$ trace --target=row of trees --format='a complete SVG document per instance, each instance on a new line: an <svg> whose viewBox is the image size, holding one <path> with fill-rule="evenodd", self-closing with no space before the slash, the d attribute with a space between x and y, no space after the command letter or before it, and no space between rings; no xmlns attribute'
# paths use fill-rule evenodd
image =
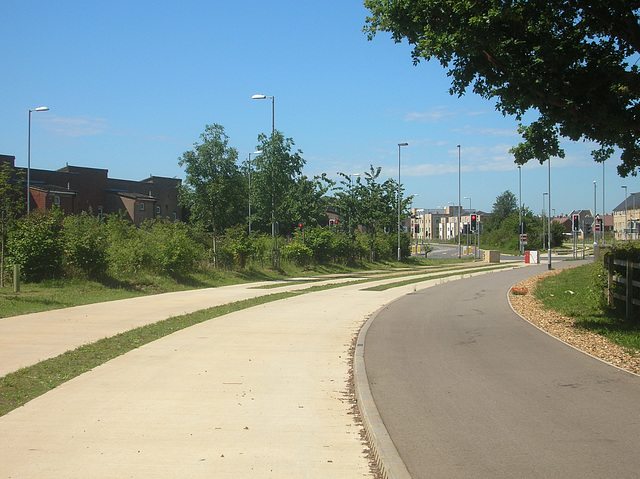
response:
<svg viewBox="0 0 640 479"><path fill-rule="evenodd" d="M294 150L294 141L276 130L269 137L263 134L258 137L257 152L241 165L238 160L238 151L229 145L229 138L220 124L207 126L192 150L185 152L179 160L179 164L185 167L186 178L181 191L181 201L188 211L191 222L211 231L213 239L212 246L215 262L218 256L217 237L230 227L245 225L248 231L258 231L274 235L273 251L279 253L277 235L291 237L300 224L304 228L327 226L327 208L334 208L336 213L346 219L346 224L336 228L347 233L354 245L356 228L363 225L369 236L369 257L376 260L375 236L382 231L397 233L398 185L393 179L380 180L381 168L374 168L353 180L351 176L339 172L341 179L337 184L325 175L309 178L301 173L305 164L301 150ZM401 206L402 214L406 216L409 199L403 199ZM326 196L333 189L334 197Z"/></svg>
<svg viewBox="0 0 640 479"><path fill-rule="evenodd" d="M178 163L185 167L186 179L180 192L180 200L187 213L188 223L172 223L160 220L150 221L137 228L119 216L99 218L87 213L66 217L59 211L34 211L24 217L24 182L8 164L0 165L1 250L0 273L5 271L4 262L21 264L24 280L32 281L65 276L124 278L142 271L172 275L184 275L205 269L211 264L222 268L245 267L248 263L262 266L276 263L279 267L279 259L300 265L331 262L350 262L357 258L376 260L394 259L396 247L398 184L392 180L380 181L381 169L373 167L355 180L343 173L339 183L331 181L324 175L310 179L301 173L305 163L300 150L294 151L294 141L275 130L270 137L261 134L258 138L260 153L240 165L237 150L229 145L229 139L221 125L215 124L206 127L194 149L184 152ZM329 207L346 219L330 227L326 222ZM409 239L403 234L401 245L404 257L409 255ZM406 216L408 200L404 200L401 206ZM335 186L334 197L326 195ZM358 225L364 225L366 233L359 230Z"/></svg>

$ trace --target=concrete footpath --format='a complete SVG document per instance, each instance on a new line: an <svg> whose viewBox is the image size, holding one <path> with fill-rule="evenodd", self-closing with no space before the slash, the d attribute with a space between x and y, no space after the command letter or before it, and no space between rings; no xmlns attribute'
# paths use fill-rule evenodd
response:
<svg viewBox="0 0 640 479"><path fill-rule="evenodd" d="M149 478L198 478L279 477L283 478L374 477L349 387L353 341L363 323L378 309L401 295L451 279L428 280L379 292L363 291L377 282L341 287L276 301L219 317L173 334L132 351L62 385L0 418L0 478ZM310 286L300 283L273 290L255 289L252 284L152 296L0 320L0 375L91 341L167 317L259 295Z"/></svg>

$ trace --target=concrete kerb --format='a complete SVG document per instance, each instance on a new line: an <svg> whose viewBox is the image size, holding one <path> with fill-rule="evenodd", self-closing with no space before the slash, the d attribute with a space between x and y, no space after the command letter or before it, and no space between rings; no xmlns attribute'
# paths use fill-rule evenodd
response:
<svg viewBox="0 0 640 479"><path fill-rule="evenodd" d="M411 476L397 450L378 411L369 386L364 359L364 343L368 329L382 309L371 316L361 329L358 335L354 356L354 380L356 399L365 431L366 437L369 443L376 463L384 479L411 479Z"/></svg>

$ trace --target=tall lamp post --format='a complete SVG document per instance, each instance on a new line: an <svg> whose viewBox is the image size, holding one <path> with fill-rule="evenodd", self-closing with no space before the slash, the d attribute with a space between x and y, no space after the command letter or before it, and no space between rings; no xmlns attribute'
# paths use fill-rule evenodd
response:
<svg viewBox="0 0 640 479"><path fill-rule="evenodd" d="M31 212L30 211L30 174L31 152L30 154L31 146L31 113L35 111L38 112L48 111L50 109L46 106L42 106L35 109L29 109L28 118L28 154L27 177L27 190L26 194L27 204L27 213Z"/></svg>
<svg viewBox="0 0 640 479"><path fill-rule="evenodd" d="M522 227L522 190L521 186L522 182L521 177L521 165L518 165L519 179L519 246L520 254L524 254L524 245L522 241L523 228Z"/></svg>
<svg viewBox="0 0 640 479"><path fill-rule="evenodd" d="M461 145L457 145L458 151L458 216L457 230L458 240L458 258L461 258L461 233L460 229L461 225Z"/></svg>
<svg viewBox="0 0 640 479"><path fill-rule="evenodd" d="M594 199L594 211L593 216L594 220L592 228L593 232L593 238L594 256L595 254L595 250L597 245L596 224L597 226L597 205L596 201L597 191L597 183L594 179L593 183Z"/></svg>
<svg viewBox="0 0 640 479"><path fill-rule="evenodd" d="M602 234L602 246L604 247L606 246L605 227L606 208L605 207L605 163L603 160L602 177L602 212L603 216L602 229L601 236Z"/></svg>
<svg viewBox="0 0 640 479"><path fill-rule="evenodd" d="M548 160L548 185L549 205L549 209L551 212L551 176L550 161L550 157ZM552 270L551 248L550 241L549 239L548 258L548 270ZM551 220L549 215L548 220L548 230L550 234L551 227Z"/></svg>
<svg viewBox="0 0 640 479"><path fill-rule="evenodd" d="M545 231L545 227L544 223L545 217L545 198L548 194L548 192L544 192L542 196L542 228L543 240L542 245L544 249ZM547 231L547 244L550 245L549 238L550 231Z"/></svg>
<svg viewBox="0 0 640 479"><path fill-rule="evenodd" d="M256 95L252 95L252 99L259 99L257 100L266 99L271 99L272 101L272 136L275 130L274 111L274 106L275 100L274 96L269 96L262 94L254 94Z"/></svg>
<svg viewBox="0 0 640 479"><path fill-rule="evenodd" d="M272 184L272 233L274 241L274 263L277 268L279 265L279 257L276 226L275 198ZM274 136L275 130L275 116L274 112L275 106L275 100L274 96L269 96L262 94L256 94L252 95L252 99L258 100L267 99L272 99L272 137Z"/></svg>
<svg viewBox="0 0 640 479"><path fill-rule="evenodd" d="M404 142L402 143L398 143L398 190L397 194L398 198L398 218L397 247L397 260L401 262L401 247L400 236L401 218L400 220L401 212L401 173L401 147L408 146L408 143Z"/></svg>
<svg viewBox="0 0 640 479"><path fill-rule="evenodd" d="M262 150L258 150L251 153L249 153L248 166L248 230L249 236L251 233L251 172L252 166L251 159L251 155L258 155L262 153Z"/></svg>
<svg viewBox="0 0 640 479"><path fill-rule="evenodd" d="M467 232L467 256L469 253L469 231L471 227L471 219L470 217ZM472 209L471 202L471 197L464 197L465 200L469 200L469 215L471 215L473 211ZM475 257L475 249L474 251L474 259ZM471 233L474 234L474 232ZM470 245L473 246L473 245L474 244ZM473 241L473 236L472 239Z"/></svg>
<svg viewBox="0 0 640 479"><path fill-rule="evenodd" d="M627 191L627 186L621 186L625 191L625 204L624 202L625 208L625 217L624 222L623 229L625 236L625 242L628 238L627 237L627 222L628 224L627 215L627 195L628 189Z"/></svg>

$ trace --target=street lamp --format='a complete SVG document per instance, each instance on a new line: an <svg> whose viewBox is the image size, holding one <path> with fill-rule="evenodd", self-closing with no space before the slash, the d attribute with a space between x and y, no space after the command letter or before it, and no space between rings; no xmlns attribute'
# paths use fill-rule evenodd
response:
<svg viewBox="0 0 640 479"><path fill-rule="evenodd" d="M597 222L597 205L596 201L597 191L597 183L594 179L593 183L594 199L594 210L593 217L594 219L592 228L593 232L593 234L594 258L595 256L595 251L597 244L596 226Z"/></svg>
<svg viewBox="0 0 640 479"><path fill-rule="evenodd" d="M251 155L258 155L262 153L262 150L258 150L251 153L249 153L248 166L248 230L249 236L251 233L251 170L252 166L251 159Z"/></svg>
<svg viewBox="0 0 640 479"><path fill-rule="evenodd" d="M272 233L274 241L274 263L277 268L279 265L279 255L277 239L276 217L275 204L275 198L273 190L273 183L272 185ZM272 137L274 136L275 130L274 110L275 106L274 105L275 101L274 96L269 96L262 94L256 94L252 95L252 99L258 100L267 99L272 99ZM271 181L273 182L273 176Z"/></svg>
<svg viewBox="0 0 640 479"><path fill-rule="evenodd" d="M623 229L625 236L625 242L628 238L627 237L627 191L627 186L621 186L625 191L625 217Z"/></svg>
<svg viewBox="0 0 640 479"><path fill-rule="evenodd" d="M458 222L457 226L458 232L457 230L458 238L458 258L461 258L461 234L460 230L461 222L461 166L461 145L457 145L458 151Z"/></svg>
<svg viewBox="0 0 640 479"><path fill-rule="evenodd" d="M272 101L272 136L275 130L274 114L274 110L275 106L274 105L275 101L274 96L269 96L262 94L254 94L256 95L252 95L252 99L259 99L257 100L266 99L271 99Z"/></svg>
<svg viewBox="0 0 640 479"><path fill-rule="evenodd" d="M522 169L521 165L518 165L519 179L519 246L520 254L524 254L524 245L522 241L523 228L522 227L522 190L521 186L522 182L521 177L521 169Z"/></svg>
<svg viewBox="0 0 640 479"><path fill-rule="evenodd" d="M542 195L542 238L543 236L542 246L544 249L545 235L545 227L544 223L545 217L545 197L550 193L546 192L545 191ZM547 238L547 242L549 246L550 244L549 239L549 235L550 231L548 231Z"/></svg>
<svg viewBox="0 0 640 479"><path fill-rule="evenodd" d="M467 230L467 256L469 253L469 231L471 228L471 217L469 216L469 222ZM471 197L464 197L465 200L469 199L469 214L470 216L472 214ZM475 250L474 252L474 259L475 257Z"/></svg>
<svg viewBox="0 0 640 479"><path fill-rule="evenodd" d="M29 109L28 120L28 154L27 177L27 190L26 194L27 204L27 213L31 212L30 211L30 167L31 159L30 161L31 137L31 113L35 111L40 112L47 111L50 109L46 106L42 106L35 109Z"/></svg>
<svg viewBox="0 0 640 479"><path fill-rule="evenodd" d="M602 234L602 246L604 247L606 246L605 227L606 208L605 207L605 163L603 160L602 177L602 212L603 216L602 229L601 236Z"/></svg>
<svg viewBox="0 0 640 479"><path fill-rule="evenodd" d="M397 243L398 241L397 248L397 260L401 262L401 254L400 231L401 224L400 217L400 213L401 209L400 205L401 201L401 184L400 180L401 176L400 171L401 173L400 165L401 167L401 147L408 146L408 143L404 142L398 144L398 190L397 194L398 198L398 222Z"/></svg>
<svg viewBox="0 0 640 479"><path fill-rule="evenodd" d="M550 161L550 157L548 160L548 184L549 206L549 210L551 210L551 176ZM548 270L552 270L551 248L550 243L550 239L549 237L548 260ZM549 215L548 222L548 231L550 234L551 224L551 220Z"/></svg>

